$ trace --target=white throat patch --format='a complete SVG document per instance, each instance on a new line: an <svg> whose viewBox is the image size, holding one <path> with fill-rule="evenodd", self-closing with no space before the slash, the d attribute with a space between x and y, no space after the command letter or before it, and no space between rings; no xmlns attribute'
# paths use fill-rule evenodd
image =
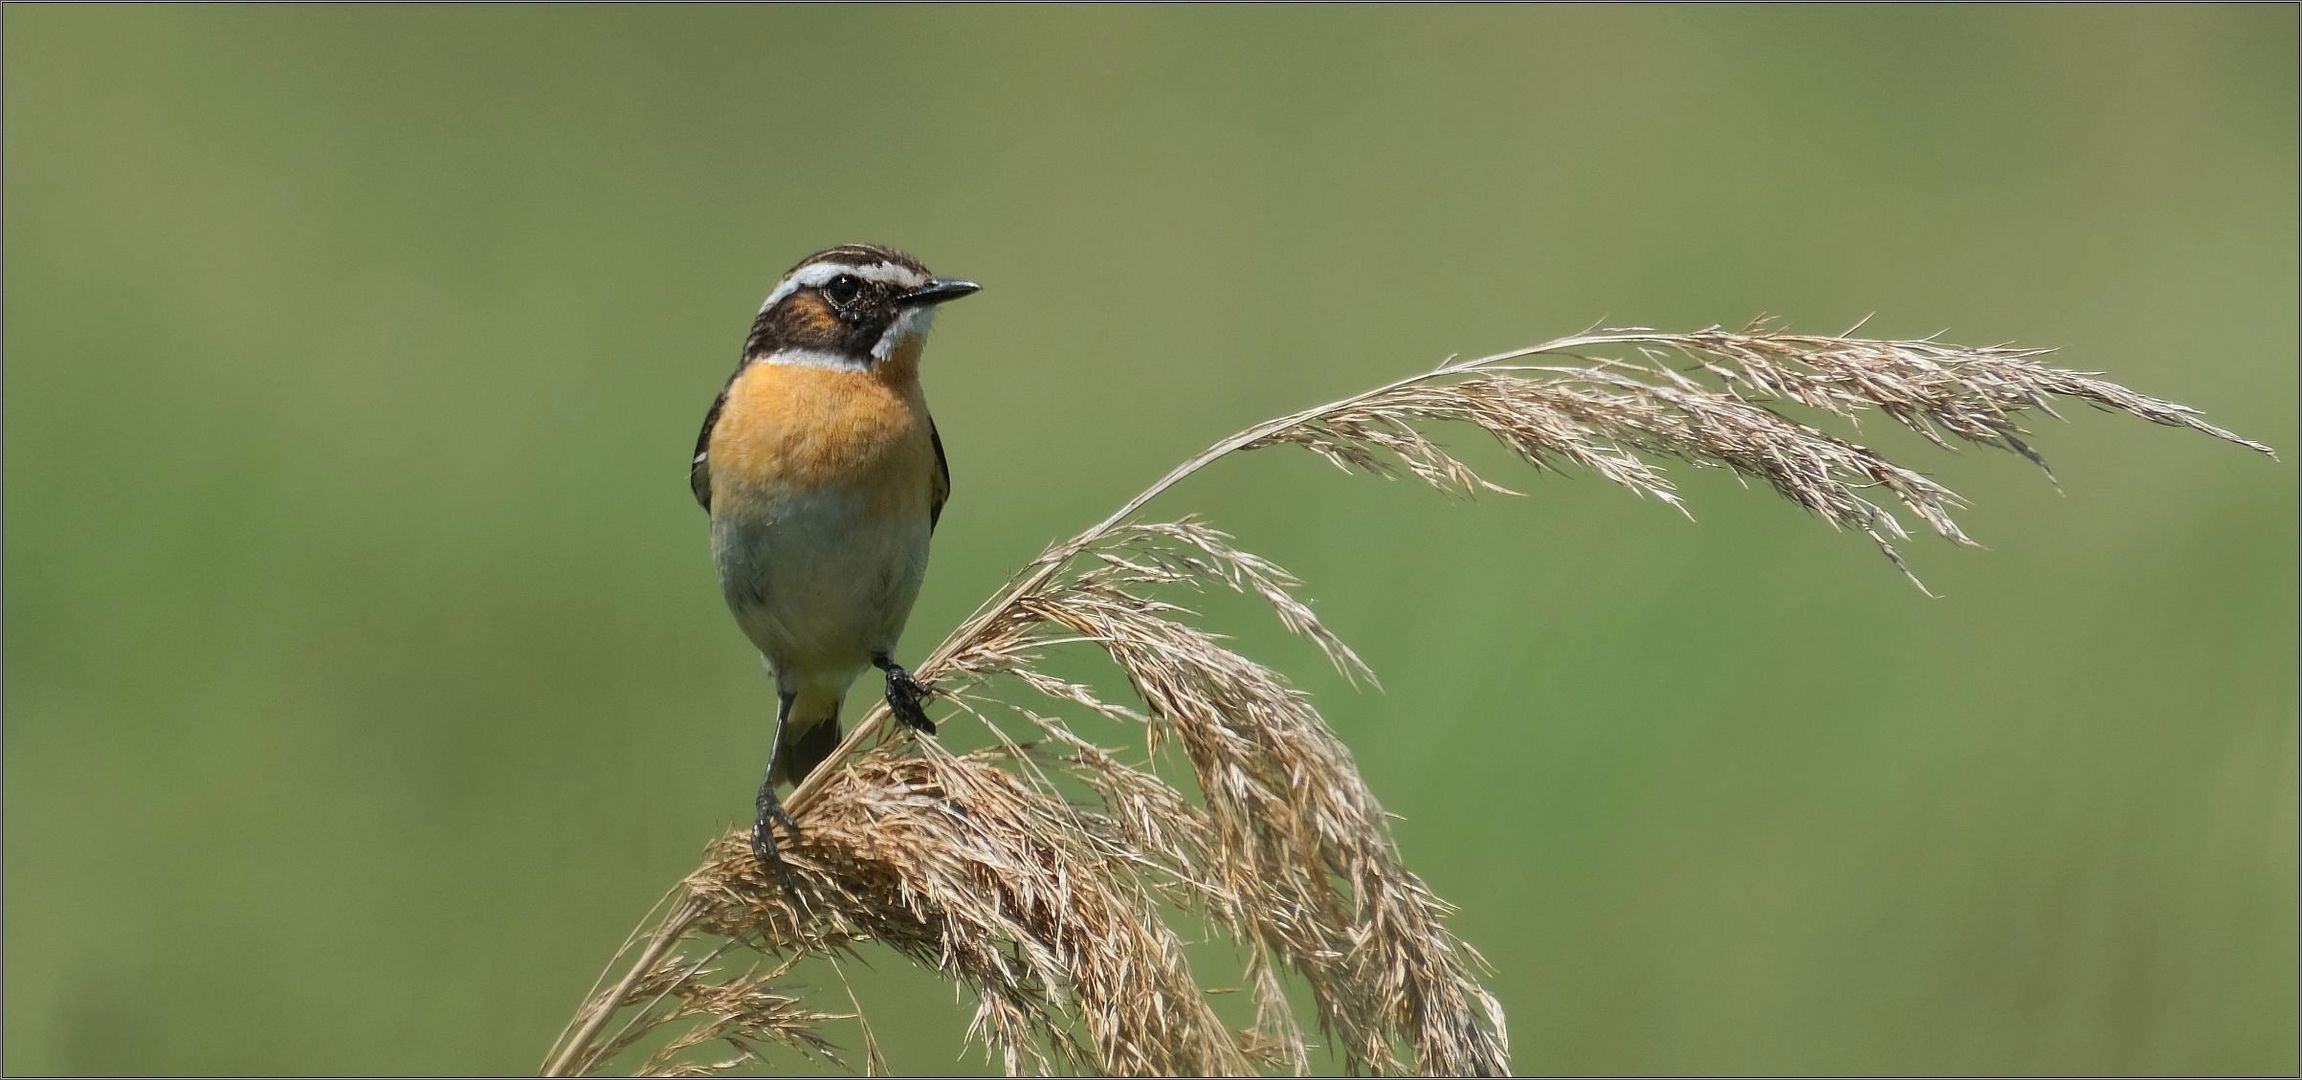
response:
<svg viewBox="0 0 2302 1080"><path fill-rule="evenodd" d="M933 304L906 308L888 327L871 349L871 355L876 360L885 360L909 339L925 337L931 326L935 312Z"/></svg>

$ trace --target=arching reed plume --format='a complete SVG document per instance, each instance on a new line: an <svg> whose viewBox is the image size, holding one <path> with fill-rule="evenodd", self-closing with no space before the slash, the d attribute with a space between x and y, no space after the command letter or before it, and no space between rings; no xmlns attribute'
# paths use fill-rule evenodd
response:
<svg viewBox="0 0 2302 1080"><path fill-rule="evenodd" d="M2042 362L2043 350L1788 334L1760 325L1739 331L1605 330L1439 367L1366 392L1264 422L1213 444L1093 526L1029 563L918 666L948 709L972 715L997 736L993 749L956 756L930 740L885 739L887 710L875 708L786 802L801 830L786 848L797 888L787 893L753 864L741 829L719 838L653 924L610 963L616 979L585 1002L544 1065L553 1076L599 1071L642 1041L658 1046L643 1072L706 1072L754 1060L772 1044L839 1062L819 1026L833 1017L776 990L775 978L798 959L877 941L974 991L973 1036L1006 1071L1207 1074L1309 1069L1311 1044L1282 991L1290 973L1308 989L1320 1028L1351 1071L1502 1075L1510 1069L1502 1009L1480 983L1480 959L1446 928L1449 907L1401 863L1379 804L1305 693L1208 631L1173 600L1179 590L1222 588L1257 597L1354 680L1373 676L1295 594L1296 580L1195 518L1143 521L1139 512L1174 485L1232 452L1300 445L1346 470L1405 476L1458 492L1500 491L1432 436L1447 425L1476 426L1539 471L1575 467L1678 507L1668 464L1722 468L1769 487L1835 527L1860 531L1908 573L1897 547L1919 527L1960 544L1959 497L1935 481L1785 412L1792 405L1846 421L1873 410L1945 447L1957 440L2005 449L2041 464L2018 420L2072 400L2270 452L2175 404ZM1189 965L1169 911L1216 927L1237 945L1256 1017L1244 1031L1226 1028ZM1048 663L1061 652L1093 651L1124 675L1136 701L1111 701ZM1173 746L1195 793L1103 745L1138 727L1151 753ZM702 1048L722 1043L736 1056L707 1061Z"/></svg>

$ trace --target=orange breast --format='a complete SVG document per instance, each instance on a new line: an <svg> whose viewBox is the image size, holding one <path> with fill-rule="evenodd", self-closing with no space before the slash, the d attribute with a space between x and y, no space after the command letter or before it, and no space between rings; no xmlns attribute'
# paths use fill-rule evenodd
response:
<svg viewBox="0 0 2302 1080"><path fill-rule="evenodd" d="M873 373L761 362L750 365L733 381L708 445L716 511L722 493L743 500L813 492L836 486L883 493L891 509L917 502L923 516L934 462L926 406L916 382L889 380Z"/></svg>

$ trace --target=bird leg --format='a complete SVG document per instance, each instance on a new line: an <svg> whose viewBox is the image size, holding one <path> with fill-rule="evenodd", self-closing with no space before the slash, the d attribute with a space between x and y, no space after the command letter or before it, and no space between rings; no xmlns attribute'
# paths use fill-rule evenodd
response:
<svg viewBox="0 0 2302 1080"><path fill-rule="evenodd" d="M773 825L780 822L795 835L799 832L796 823L782 806L776 792L776 765L782 742L782 734L795 698L795 693L780 693L773 740L763 780L757 795L755 820L751 838L752 851L761 868L772 872L787 893L797 894L796 884L781 856L773 832Z"/></svg>
<svg viewBox="0 0 2302 1080"><path fill-rule="evenodd" d="M873 664L885 673L885 697L895 717L906 726L928 735L935 735L937 728L933 721L926 716L921 703L932 691L918 682L902 667L884 653L873 657Z"/></svg>

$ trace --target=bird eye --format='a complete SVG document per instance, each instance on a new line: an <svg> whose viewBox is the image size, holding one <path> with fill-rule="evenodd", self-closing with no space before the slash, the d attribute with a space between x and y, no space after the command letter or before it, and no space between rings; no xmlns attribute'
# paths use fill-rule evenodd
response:
<svg viewBox="0 0 2302 1080"><path fill-rule="evenodd" d="M855 275L843 274L831 280L824 288L824 295L836 305L844 306L854 301L862 290L862 283Z"/></svg>

